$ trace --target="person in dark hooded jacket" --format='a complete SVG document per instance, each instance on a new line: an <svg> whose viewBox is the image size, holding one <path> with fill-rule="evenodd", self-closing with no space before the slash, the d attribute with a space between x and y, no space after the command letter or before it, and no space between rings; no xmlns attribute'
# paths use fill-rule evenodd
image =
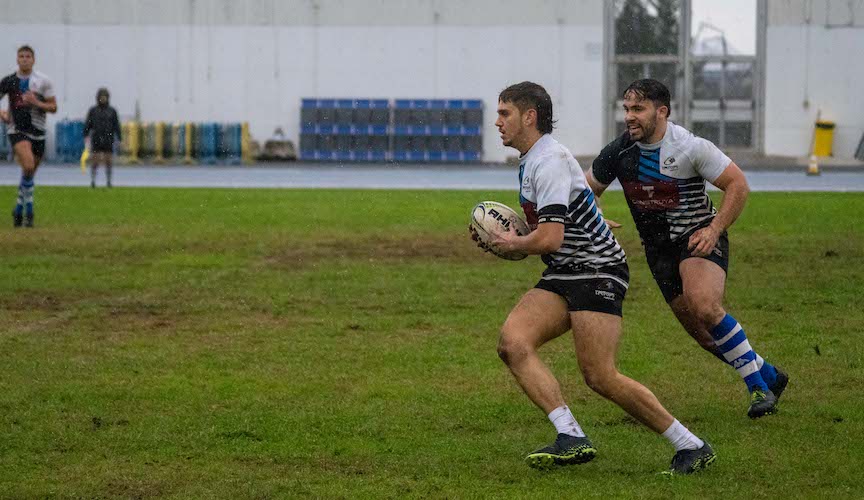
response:
<svg viewBox="0 0 864 500"><path fill-rule="evenodd" d="M85 140L90 142L92 164L91 175L91 187L95 188L98 166L104 163L106 170L106 184L109 189L112 185L112 165L114 141L122 141L122 134L117 112L109 103L110 96L107 88L100 88L97 93L97 105L90 108L88 112L83 133Z"/></svg>

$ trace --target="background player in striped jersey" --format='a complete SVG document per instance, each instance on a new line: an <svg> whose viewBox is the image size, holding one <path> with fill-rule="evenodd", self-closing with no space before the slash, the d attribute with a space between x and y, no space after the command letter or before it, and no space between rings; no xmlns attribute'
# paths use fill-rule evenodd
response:
<svg viewBox="0 0 864 500"><path fill-rule="evenodd" d="M617 178L621 183L644 247L650 269L665 299L681 324L703 348L734 368L744 380L752 395L748 415L757 418L775 411L777 399L788 384L788 376L766 362L753 351L740 324L724 310L722 305L729 260L729 245L726 231L742 212L749 192L747 181L740 168L712 143L669 121L670 91L658 80L645 79L633 82L623 93L627 132L605 147L594 162L587 179L597 197ZM717 212L705 190L705 179L725 192L721 209Z"/></svg>
<svg viewBox="0 0 864 500"><path fill-rule="evenodd" d="M9 95L9 110L0 117L9 124L7 132L15 154L22 168L22 176L18 191L16 205L13 211L13 225L18 228L23 224L32 228L34 223L33 198L35 173L44 155L46 130L46 112L54 113L58 110L52 84L44 74L33 70L35 55L32 48L26 45L19 48L17 52L18 71L0 80L0 100L5 95Z"/></svg>
<svg viewBox="0 0 864 500"><path fill-rule="evenodd" d="M538 468L588 462L597 453L565 403L558 382L536 353L540 346L572 329L579 365L586 383L597 393L615 403L651 429L669 439L676 451L669 472L691 473L707 466L716 458L712 449L671 416L647 388L618 372L615 361L621 330L622 303L628 286L629 274L624 253L599 211L581 168L570 152L550 135L553 127L552 100L543 87L529 81L506 88L499 96L497 125L504 145L520 151L520 200L532 232L525 237L503 232L490 242L507 251L541 255L547 267L537 285L525 294L511 312L502 328L498 348L499 354L529 398L546 413L558 432L555 442L528 455L525 461Z"/></svg>

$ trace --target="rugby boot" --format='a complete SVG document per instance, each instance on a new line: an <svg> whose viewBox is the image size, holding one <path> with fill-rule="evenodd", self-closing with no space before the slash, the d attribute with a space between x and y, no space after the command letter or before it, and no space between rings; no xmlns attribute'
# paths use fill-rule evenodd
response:
<svg viewBox="0 0 864 500"><path fill-rule="evenodd" d="M549 469L555 466L560 466L585 463L590 461L596 456L596 450L590 441L587 437L576 437L561 433L559 433L554 443L530 453L525 460L530 467L538 469Z"/></svg>
<svg viewBox="0 0 864 500"><path fill-rule="evenodd" d="M776 379L774 383L769 387L770 390L778 400L785 389L789 381L788 375L779 368L775 366L776 374Z"/></svg>
<svg viewBox="0 0 864 500"><path fill-rule="evenodd" d="M771 390L765 391L757 387L754 387L751 393L751 399L750 406L748 410L748 417L755 419L763 416L772 414L776 412L777 399Z"/></svg>
<svg viewBox="0 0 864 500"><path fill-rule="evenodd" d="M706 468L716 460L716 455L710 445L706 441L701 448L694 450L679 450L673 457L669 470L663 473L667 475L687 475L697 472Z"/></svg>

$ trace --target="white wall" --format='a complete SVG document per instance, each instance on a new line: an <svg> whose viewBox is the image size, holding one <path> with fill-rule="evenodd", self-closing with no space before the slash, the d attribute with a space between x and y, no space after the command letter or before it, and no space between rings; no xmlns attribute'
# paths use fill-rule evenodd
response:
<svg viewBox="0 0 864 500"><path fill-rule="evenodd" d="M306 97L433 98L482 98L486 104L484 137L485 159L499 162L515 152L501 147L494 123L498 92L509 84L529 79L545 86L552 96L559 128L555 135L577 154L595 154L602 146L603 11L601 2L590 0L537 0L532 3L515 0L354 0L245 0L118 0L59 0L23 3L0 0L0 70L10 74L15 69L15 49L24 42L36 48L37 68L55 81L60 110L56 117L81 118L94 101L97 87L106 86L112 91L112 102L124 118L132 116L138 102L143 120L186 121L250 121L253 138L266 139L278 124L297 140L300 99Z"/></svg>
<svg viewBox="0 0 864 500"><path fill-rule="evenodd" d="M864 1L833 0L823 1L789 0L770 0L766 58L766 108L765 153L788 156L806 156L809 152L817 112L821 109L821 118L836 122L834 137L834 157L851 159L864 131L864 101L861 84L864 80Z"/></svg>

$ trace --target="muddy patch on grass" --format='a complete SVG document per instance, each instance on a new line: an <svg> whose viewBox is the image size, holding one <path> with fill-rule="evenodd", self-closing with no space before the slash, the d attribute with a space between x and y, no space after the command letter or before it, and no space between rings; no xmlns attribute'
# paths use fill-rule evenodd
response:
<svg viewBox="0 0 864 500"><path fill-rule="evenodd" d="M5 296L0 296L0 310L17 311L29 311L56 312L64 309L69 301L61 297L51 294L41 294L30 292L23 292Z"/></svg>
<svg viewBox="0 0 864 500"><path fill-rule="evenodd" d="M308 266L337 259L344 259L370 262L381 261L422 262L430 260L454 262L474 262L489 258L471 241L466 231L466 235L456 234L420 234L397 236L364 237L350 240L331 238L314 241L293 242L289 241L279 242L278 247L264 257L264 265L285 269Z"/></svg>
<svg viewBox="0 0 864 500"><path fill-rule="evenodd" d="M171 311L164 303L152 302L132 299L124 301L103 304L102 309L107 320L124 330L130 327L137 328L162 329L173 329L184 316L182 312Z"/></svg>

